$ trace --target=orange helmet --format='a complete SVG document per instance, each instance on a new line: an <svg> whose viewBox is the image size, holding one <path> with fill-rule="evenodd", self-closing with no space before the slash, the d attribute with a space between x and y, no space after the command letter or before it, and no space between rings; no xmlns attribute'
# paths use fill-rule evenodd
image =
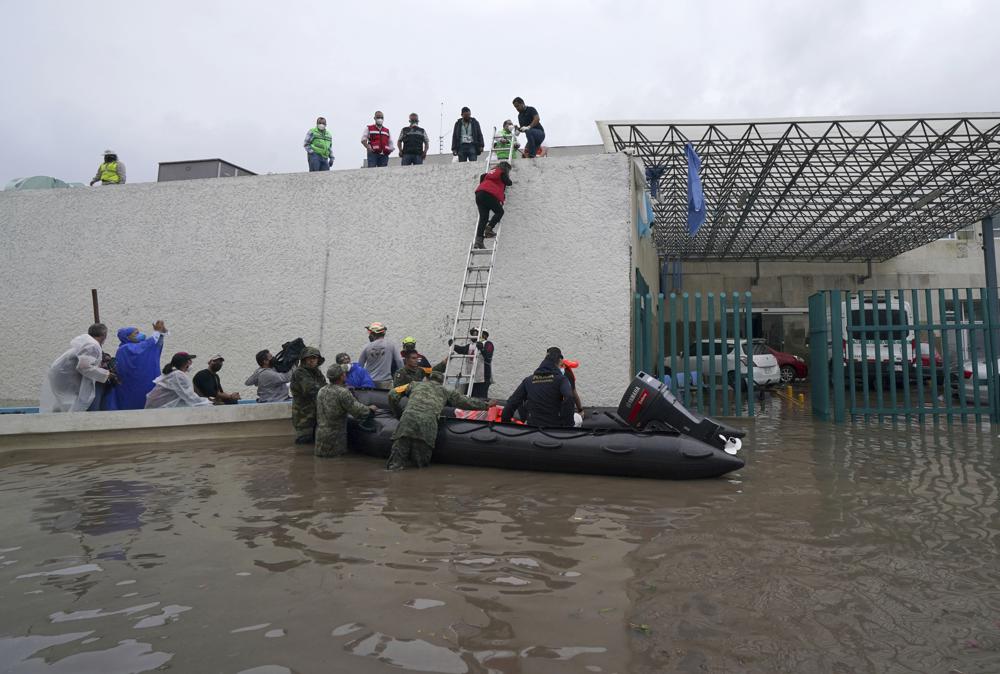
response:
<svg viewBox="0 0 1000 674"><path fill-rule="evenodd" d="M365 328L370 332L374 334L382 334L386 333L387 329L385 325L379 322L374 322L369 325Z"/></svg>

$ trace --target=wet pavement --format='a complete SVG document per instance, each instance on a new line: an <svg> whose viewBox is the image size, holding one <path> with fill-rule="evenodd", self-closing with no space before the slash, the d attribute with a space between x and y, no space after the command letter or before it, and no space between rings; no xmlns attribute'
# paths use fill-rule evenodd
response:
<svg viewBox="0 0 1000 674"><path fill-rule="evenodd" d="M317 460L288 444L270 440L40 453L32 459L0 457L0 673L124 673L158 671L269 674L324 672L490 672L556 674L564 672L961 672L1000 672L1000 441L996 434L955 427L832 426L810 422L797 395L768 399L745 445L746 468L726 478L692 482L652 481L441 466L389 475L367 457Z"/></svg>

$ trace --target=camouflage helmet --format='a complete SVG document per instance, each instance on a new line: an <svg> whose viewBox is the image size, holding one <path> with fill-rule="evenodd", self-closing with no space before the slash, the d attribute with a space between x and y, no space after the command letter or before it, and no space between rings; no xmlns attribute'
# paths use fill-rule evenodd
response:
<svg viewBox="0 0 1000 674"><path fill-rule="evenodd" d="M346 375L349 369L342 364L334 363L327 369L326 374L329 381L333 382L342 376Z"/></svg>
<svg viewBox="0 0 1000 674"><path fill-rule="evenodd" d="M427 378L430 380L440 384L444 384L444 374L438 370L432 370Z"/></svg>
<svg viewBox="0 0 1000 674"><path fill-rule="evenodd" d="M300 355L300 361L310 357L316 357L319 359L317 365L320 366L326 361L322 356L320 351L314 347L305 347Z"/></svg>

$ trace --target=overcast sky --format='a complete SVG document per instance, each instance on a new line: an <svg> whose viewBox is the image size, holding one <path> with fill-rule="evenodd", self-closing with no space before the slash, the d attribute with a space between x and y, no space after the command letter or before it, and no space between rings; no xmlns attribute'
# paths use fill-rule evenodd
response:
<svg viewBox="0 0 1000 674"><path fill-rule="evenodd" d="M375 108L383 110L394 137L412 110L436 142L442 102L446 135L465 104L487 129L515 114L509 101L518 94L539 110L549 145L598 143L594 119L676 119L999 111L1000 4L989 0L838 0L732 1L618 0L508 0L493 2L311 2L287 0L101 2L26 0L4 3L0 35L0 182L37 173L85 183L93 176L105 148L115 149L127 165L129 182L155 180L157 161L220 157L259 173L305 171L303 137L320 113L330 121L337 169L359 168L364 154L359 139Z"/></svg>

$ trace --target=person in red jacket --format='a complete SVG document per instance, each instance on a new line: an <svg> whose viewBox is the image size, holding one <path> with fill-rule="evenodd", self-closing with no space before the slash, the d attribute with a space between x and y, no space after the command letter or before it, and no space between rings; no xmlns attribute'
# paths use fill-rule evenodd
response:
<svg viewBox="0 0 1000 674"><path fill-rule="evenodd" d="M394 150L392 139L388 129L383 124L384 114L380 111L376 111L374 115L375 123L368 125L362 135L361 144L367 149L367 161L366 166L370 168L387 166L389 157Z"/></svg>
<svg viewBox="0 0 1000 674"><path fill-rule="evenodd" d="M504 214L503 204L505 200L505 188L513 184L509 176L511 165L505 161L500 161L496 167L480 177L480 182L475 191L476 202L479 214L474 247L478 249L485 249L484 238L491 238L496 236L495 230Z"/></svg>

